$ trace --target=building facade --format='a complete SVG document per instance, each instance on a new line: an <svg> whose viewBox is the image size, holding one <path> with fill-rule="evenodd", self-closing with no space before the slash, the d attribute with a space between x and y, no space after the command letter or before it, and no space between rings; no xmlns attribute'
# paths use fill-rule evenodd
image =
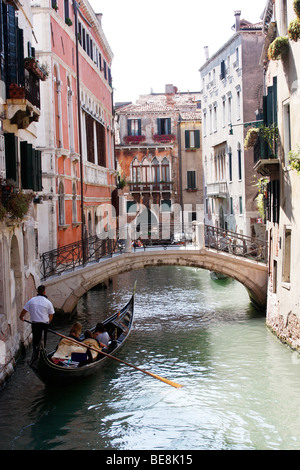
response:
<svg viewBox="0 0 300 470"><path fill-rule="evenodd" d="M45 81L47 77L42 67L34 61L29 61L30 49L34 39L32 27L32 15L29 1L20 2L16 0L5 2L1 0L0 5L0 178L0 379L0 386L13 371L15 360L22 344L28 344L31 326L19 320L19 314L25 302L36 293L36 288L39 283L40 270L38 236L38 193L42 188L41 165L41 153L37 145L37 125L42 109L40 94L41 83Z"/></svg>
<svg viewBox="0 0 300 470"><path fill-rule="evenodd" d="M185 223L187 227L193 220L202 219L202 176L201 153L201 117L199 93L181 93L172 85L166 85L165 93L152 93L148 95L142 95L137 102L118 107L116 111L116 117L118 132L118 139L116 143L116 153L120 182L120 224L123 225L134 221L139 230L142 225L145 233L139 232L135 234L137 238L148 239L148 225L166 226L170 223L179 225L176 230L180 232L183 228L180 224Z"/></svg>
<svg viewBox="0 0 300 470"><path fill-rule="evenodd" d="M255 200L257 190L254 184L253 154L244 148L244 141L246 130L245 124L260 117L260 111L262 107L263 69L259 62L264 40L261 23L253 25L241 18L241 12L237 11L235 15L235 34L210 58L207 52L207 59L200 69L202 88L201 93L203 120L202 147L205 191L205 221L208 225L212 225L249 236L261 236L262 232Z"/></svg>
<svg viewBox="0 0 300 470"><path fill-rule="evenodd" d="M45 252L95 234L115 224L115 217L111 208L112 194L116 187L114 152L114 141L112 84L111 67L113 55L101 25L101 15L94 12L88 1L74 2L67 0L41 0L38 5L33 3L32 9L37 41L35 49L35 54L39 61L47 64L49 79L42 85L42 97L45 111L38 125L38 144L42 152L43 188L41 195L43 201L39 213L40 226L39 235L41 252Z"/></svg>
<svg viewBox="0 0 300 470"><path fill-rule="evenodd" d="M266 146L261 144L259 138L255 148L255 169L266 182L266 212L269 249L269 272L267 314L267 324L281 340L296 349L300 349L300 298L298 282L300 255L299 240L300 212L298 204L300 193L300 131L298 122L300 109L299 90L300 58L300 46L295 28L300 25L300 1L290 2L284 0L267 0L263 17L263 25L265 36L265 44L261 59L265 69L264 112L264 125L269 129L275 126L279 133L273 136L273 152L266 151Z"/></svg>

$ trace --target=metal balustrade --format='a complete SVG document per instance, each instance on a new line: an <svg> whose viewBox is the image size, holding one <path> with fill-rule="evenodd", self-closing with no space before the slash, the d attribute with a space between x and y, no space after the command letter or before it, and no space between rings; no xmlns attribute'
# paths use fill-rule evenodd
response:
<svg viewBox="0 0 300 470"><path fill-rule="evenodd" d="M166 249L180 247L197 246L196 224L186 224L183 228L182 224L138 224L122 230L102 233L41 254L41 272L43 280L74 270L79 267L111 257L117 254L122 254L126 249L126 241L130 245L132 251L143 249L160 248ZM236 256L240 256L264 263L267 263L267 243L264 241L212 226L204 225L204 243L206 248L224 252ZM128 242L126 239L128 232Z"/></svg>

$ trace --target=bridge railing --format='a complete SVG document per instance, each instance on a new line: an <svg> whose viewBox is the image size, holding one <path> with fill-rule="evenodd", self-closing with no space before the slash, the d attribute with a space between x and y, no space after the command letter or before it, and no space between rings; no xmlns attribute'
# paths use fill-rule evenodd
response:
<svg viewBox="0 0 300 470"><path fill-rule="evenodd" d="M196 225L192 223L183 225L179 224L140 224L136 226L128 226L117 231L105 232L46 252L41 255L41 271L42 279L45 280L50 277L60 275L92 262L98 262L103 259L125 251L163 247L165 250L169 247L195 245L202 240L197 240ZM264 241L214 227L204 225L204 239L201 244L209 248L230 253L234 255L246 257L263 262L267 261L267 245Z"/></svg>
<svg viewBox="0 0 300 470"><path fill-rule="evenodd" d="M258 238L250 237L234 232L213 226L205 225L205 247L220 251L227 252L234 255L248 258L263 262L267 262L268 251L267 242Z"/></svg>

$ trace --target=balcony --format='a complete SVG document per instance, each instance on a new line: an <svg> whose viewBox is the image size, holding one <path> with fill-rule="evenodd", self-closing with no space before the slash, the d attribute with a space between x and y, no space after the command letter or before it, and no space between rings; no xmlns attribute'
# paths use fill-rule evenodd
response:
<svg viewBox="0 0 300 470"><path fill-rule="evenodd" d="M271 152L270 148L265 140L260 136L259 136L254 146L254 170L263 176L270 176L274 179L279 179L279 171L280 165L279 160L277 157L277 148L274 154Z"/></svg>
<svg viewBox="0 0 300 470"><path fill-rule="evenodd" d="M40 70L36 71L25 67L24 72L24 86L16 83L11 83L8 90L7 109L7 118L10 120L11 124L16 124L19 129L26 129L32 122L36 122L39 120L40 112L40 87L39 82L46 79L46 75Z"/></svg>
<svg viewBox="0 0 300 470"><path fill-rule="evenodd" d="M130 192L132 193L149 192L147 193L154 192L168 192L172 191L173 186L173 182L131 182L129 183L130 187Z"/></svg>
<svg viewBox="0 0 300 470"><path fill-rule="evenodd" d="M207 197L216 198L223 198L223 199L227 197L227 192L228 194L227 187L227 183L225 182L213 182L215 183L211 183L207 184Z"/></svg>

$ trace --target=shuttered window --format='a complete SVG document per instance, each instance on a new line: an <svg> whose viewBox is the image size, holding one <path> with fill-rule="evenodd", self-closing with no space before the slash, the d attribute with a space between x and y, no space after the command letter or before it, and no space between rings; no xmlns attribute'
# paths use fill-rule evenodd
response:
<svg viewBox="0 0 300 470"><path fill-rule="evenodd" d="M18 182L17 164L18 158L18 140L16 136L12 133L5 133L5 154L6 176L7 179L11 179Z"/></svg>
<svg viewBox="0 0 300 470"><path fill-rule="evenodd" d="M189 149L190 148L200 148L200 130L186 130L185 133L185 148Z"/></svg>
<svg viewBox="0 0 300 470"><path fill-rule="evenodd" d="M170 135L171 133L171 118L158 118L157 121L157 130L158 135Z"/></svg>
<svg viewBox="0 0 300 470"><path fill-rule="evenodd" d="M196 172L194 171L187 171L187 189L196 189Z"/></svg>
<svg viewBox="0 0 300 470"><path fill-rule="evenodd" d="M42 179L41 156L41 151L35 149L32 145L25 141L20 142L20 151L21 173L21 185L22 189L31 189L34 191L42 191Z"/></svg>

